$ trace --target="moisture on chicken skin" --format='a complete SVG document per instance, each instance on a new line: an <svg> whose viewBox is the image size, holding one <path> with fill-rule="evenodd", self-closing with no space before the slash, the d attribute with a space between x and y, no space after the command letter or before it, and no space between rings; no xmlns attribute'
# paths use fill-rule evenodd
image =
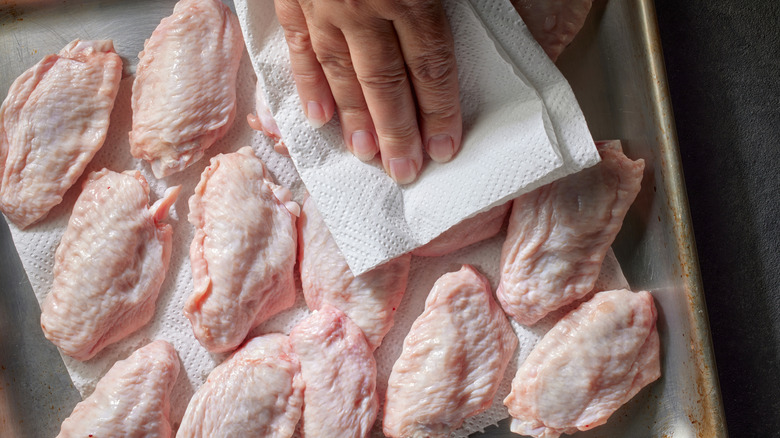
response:
<svg viewBox="0 0 780 438"><path fill-rule="evenodd" d="M612 413L634 396L645 386L660 377L660 343L656 327L657 314L651 294L647 292L635 293L624 289L601 292L561 319L541 340L518 370L512 384L512 390L504 402L513 418L510 428L513 432L538 438L556 438L563 433L570 434L580 430L588 430L605 423Z"/></svg>
<svg viewBox="0 0 780 438"><path fill-rule="evenodd" d="M261 132L274 141L274 151L285 156L289 156L289 152L281 137L281 133L275 120L269 109L264 97L262 93L262 89L259 82L256 84L255 97L255 110L256 114L247 114L247 121L249 126L253 129Z"/></svg>
<svg viewBox="0 0 780 438"><path fill-rule="evenodd" d="M624 218L640 189L644 165L644 160L632 161L623 154L617 142L598 144L602 161L594 166L563 178L519 197L514 200L506 237L501 254L501 277L496 295L505 312L521 324L531 325L552 311L583 297L592 290L599 273L603 259L621 227Z"/></svg>
<svg viewBox="0 0 780 438"><path fill-rule="evenodd" d="M198 390L189 402L177 434L178 438L225 438L248 437L287 438L293 435L301 415L304 385L300 372L300 364L292 350L287 336L279 334L267 334L250 340L210 373L206 381Z"/></svg>
<svg viewBox="0 0 780 438"><path fill-rule="evenodd" d="M126 359L116 362L106 374L98 382L93 393L81 402L77 404L70 416L63 422L58 438L109 437L138 438L167 438L173 436L169 421L170 403L170 395L180 369L180 362L175 350L167 341L157 340L137 350Z"/></svg>
<svg viewBox="0 0 780 438"><path fill-rule="evenodd" d="M107 345L120 340L148 323L154 314L157 298L168 267L172 243L172 227L161 222L178 196L179 186L169 188L161 199L149 208L149 189L146 181L139 171L114 172L105 169L90 174L74 206L67 228L55 253L53 286L42 304L41 325L45 336L62 350L64 354L83 361L91 358Z"/></svg>
<svg viewBox="0 0 780 438"><path fill-rule="evenodd" d="M305 385L302 421L302 436L313 438L359 438L368 437L376 419L379 405L376 390L376 364L372 350L359 327L341 311L331 306L325 305L291 330L290 343L301 364L301 371Z"/></svg>
<svg viewBox="0 0 780 438"><path fill-rule="evenodd" d="M206 149L225 134L232 124L236 114L236 88L238 67L245 47L237 18L220 0L181 0L175 5L172 16L164 18L144 45L144 50L139 53L139 62L133 87L131 104L133 112L132 129L129 135L132 156L149 162L156 178L161 178L182 170L200 159Z"/></svg>
<svg viewBox="0 0 780 438"><path fill-rule="evenodd" d="M466 264L460 271L446 274L438 279L426 300L424 311L414 322L404 341L402 353L392 368L387 389L383 423L384 433L391 437L445 437L461 426L464 420L489 408L508 364L518 344L518 340L503 312L493 298L488 280Z"/></svg>
<svg viewBox="0 0 780 438"><path fill-rule="evenodd" d="M299 250L300 270L303 293L310 310L316 310L327 304L338 308L360 327L373 350L377 348L394 323L394 316L406 289L411 260L410 253L400 256L356 277L352 273L310 197L304 201L298 229L300 245Z"/></svg>
<svg viewBox="0 0 780 438"><path fill-rule="evenodd" d="M115 52L112 41L87 41L75 40L62 49L59 54L47 56L16 79L0 109L0 209L9 220L21 228L25 228L44 217L52 208L60 203L65 192L74 184L105 140L110 117L121 79L122 61Z"/></svg>
<svg viewBox="0 0 780 438"><path fill-rule="evenodd" d="M210 352L225 352L235 349L255 326L294 304L296 290L294 278L297 239L296 218L300 208L291 199L290 190L274 184L262 161L256 157L250 147L243 147L238 152L217 155L203 172L199 183L189 201L189 222L196 227L190 250L194 289L184 306L184 314L191 322L195 336Z"/></svg>

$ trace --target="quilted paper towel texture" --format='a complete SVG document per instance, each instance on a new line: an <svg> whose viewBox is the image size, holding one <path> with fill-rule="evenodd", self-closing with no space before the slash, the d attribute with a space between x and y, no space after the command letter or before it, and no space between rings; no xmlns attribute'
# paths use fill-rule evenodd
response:
<svg viewBox="0 0 780 438"><path fill-rule="evenodd" d="M427 161L417 181L405 186L398 186L384 173L378 158L366 165L351 155L344 145L338 120L334 120L319 129L311 128L304 116L292 77L288 50L274 13L272 0L252 1L238 0L236 7L252 63L269 107L275 118L298 171L353 272L359 274L426 243L462 220L561 177L595 164L599 159L583 116L567 82L532 37L508 1L471 3L465 0L449 0L444 3L455 40L464 122L464 135L461 150L451 162L443 164Z"/></svg>

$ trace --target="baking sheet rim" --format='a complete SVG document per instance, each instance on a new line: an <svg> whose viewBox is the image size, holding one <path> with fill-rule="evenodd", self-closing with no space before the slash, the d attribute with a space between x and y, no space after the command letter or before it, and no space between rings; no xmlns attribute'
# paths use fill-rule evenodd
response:
<svg viewBox="0 0 780 438"><path fill-rule="evenodd" d="M644 51L653 81L650 85L654 99L653 113L655 120L662 163L663 180L668 199L679 260L684 289L688 299L691 328L691 344L699 347L693 349L692 356L696 362L698 374L697 383L702 402L699 436L714 437L728 437L725 416L712 343L707 310L692 225L691 217L673 114L655 8L652 0L641 0L639 7L643 28L641 32L646 46Z"/></svg>

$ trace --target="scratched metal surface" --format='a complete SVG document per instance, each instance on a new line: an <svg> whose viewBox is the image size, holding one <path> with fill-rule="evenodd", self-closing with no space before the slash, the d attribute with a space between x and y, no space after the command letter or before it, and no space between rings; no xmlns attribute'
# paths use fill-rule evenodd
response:
<svg viewBox="0 0 780 438"><path fill-rule="evenodd" d="M641 193L629 214L615 244L616 253L633 288L652 290L659 309L659 331L662 342L662 378L648 387L611 417L607 425L574 436L583 438L608 437L726 437L726 430L684 184L652 1L597 1L583 30L559 61L559 66L573 86L595 139L621 138L628 156L645 159L647 165ZM40 312L5 223L0 218L0 437L51 437L79 400L56 349L44 339L38 323ZM48 53L54 53L75 38L92 39L111 38L125 65L125 74L132 74L144 40L173 7L171 1L72 0L0 1L0 98L4 98L13 79ZM506 420L477 437L513 437Z"/></svg>

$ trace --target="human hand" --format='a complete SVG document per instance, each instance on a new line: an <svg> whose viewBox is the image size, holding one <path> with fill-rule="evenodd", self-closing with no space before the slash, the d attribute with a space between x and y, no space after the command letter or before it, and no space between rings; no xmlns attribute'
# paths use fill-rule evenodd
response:
<svg viewBox="0 0 780 438"><path fill-rule="evenodd" d="M275 0L276 13L288 43L294 79L308 120L316 128L321 127L338 111L347 148L362 161L371 160L379 151L386 172L399 184L414 182L422 166L424 146L432 160L443 162L450 160L460 147L462 128L457 73L450 28L439 0Z"/></svg>

